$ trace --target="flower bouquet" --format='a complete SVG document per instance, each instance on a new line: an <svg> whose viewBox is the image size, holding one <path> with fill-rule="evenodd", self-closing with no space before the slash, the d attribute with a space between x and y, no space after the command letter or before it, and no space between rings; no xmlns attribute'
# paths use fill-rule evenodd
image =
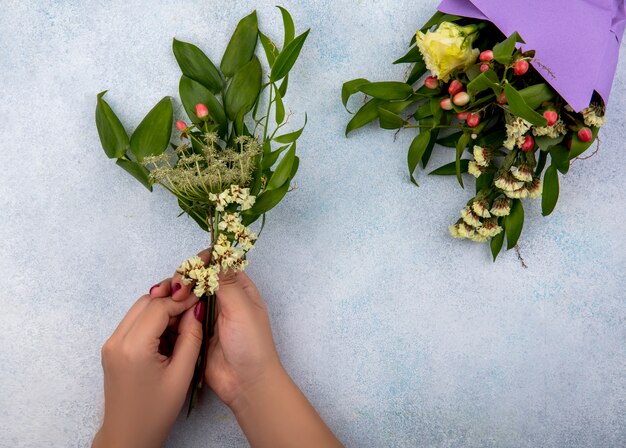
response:
<svg viewBox="0 0 626 448"><path fill-rule="evenodd" d="M158 184L176 197L183 214L189 215L210 237L211 259L207 265L197 256L182 263L178 270L185 284L194 284L194 293L206 304L203 318L204 340L192 382L189 412L193 408L203 381L207 340L212 336L216 313L215 292L219 287L219 272L243 270L247 264L246 253L253 248L257 235L248 227L261 217L264 225L266 212L278 204L288 191L300 162L296 154L296 142L304 129L277 135L288 121L283 100L287 94L289 72L296 62L309 31L296 36L293 19L286 9L279 7L284 25L284 38L281 50L268 36L259 31L256 12L244 17L237 26L228 44L218 69L196 45L173 39L173 52L182 72L179 87L180 99L189 121L176 120L177 137L172 143L173 109L170 97L163 98L146 116L129 137L124 127L103 96L106 91L97 96L96 123L103 149L107 156L151 191L154 184ZM264 79L262 66L255 52L260 38L270 72Z"/></svg>
<svg viewBox="0 0 626 448"><path fill-rule="evenodd" d="M507 249L515 247L522 232L524 217L523 199L541 197L542 214L547 216L554 210L559 194L559 173L566 174L571 164L593 144L605 119L605 108L615 70L625 17L623 1L570 2L508 1L506 7L494 0L444 0L435 15L414 35L408 52L394 63L413 64L406 81L374 82L361 78L344 83L341 97L345 107L352 95L359 92L366 95L366 100L347 125L346 134L377 119L383 129L415 128L419 131L408 148L408 168L411 181L417 185L414 172L419 162L425 169L436 143L454 150L455 160L432 171L432 175L453 175L464 187L463 172L476 177L476 193L461 210L460 219L450 227L451 236L481 242L489 241L494 262L501 249L506 235ZM587 23L583 31L570 23ZM585 65L579 62L582 53L586 55ZM594 44L601 49L593 55Z"/></svg>

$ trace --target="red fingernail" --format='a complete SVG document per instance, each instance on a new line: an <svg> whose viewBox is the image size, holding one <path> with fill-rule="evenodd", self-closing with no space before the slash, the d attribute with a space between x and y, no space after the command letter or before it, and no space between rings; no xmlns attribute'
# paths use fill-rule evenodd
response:
<svg viewBox="0 0 626 448"><path fill-rule="evenodd" d="M174 295L177 291L181 289L181 284L179 283L175 283L172 287L172 295Z"/></svg>
<svg viewBox="0 0 626 448"><path fill-rule="evenodd" d="M160 286L160 284L156 284L152 286L149 291L149 295L152 295L152 291L156 288Z"/></svg>
<svg viewBox="0 0 626 448"><path fill-rule="evenodd" d="M194 311L194 315L196 319L197 320L201 322L202 322L204 313L205 305L205 304L202 300L195 305Z"/></svg>

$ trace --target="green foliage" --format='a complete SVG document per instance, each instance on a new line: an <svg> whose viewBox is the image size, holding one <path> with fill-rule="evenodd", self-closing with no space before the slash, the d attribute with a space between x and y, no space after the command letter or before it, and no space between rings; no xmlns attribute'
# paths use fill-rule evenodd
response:
<svg viewBox="0 0 626 448"><path fill-rule="evenodd" d="M168 148L172 130L173 112L170 97L164 97L145 117L133 133L130 139L130 148L132 152L139 161L148 156L155 156L164 152Z"/></svg>
<svg viewBox="0 0 626 448"><path fill-rule="evenodd" d="M122 124L117 116L113 111L106 101L102 98L106 91L97 94L97 101L95 121L102 146L106 154L110 158L118 158L123 156L126 152L129 146L129 138Z"/></svg>

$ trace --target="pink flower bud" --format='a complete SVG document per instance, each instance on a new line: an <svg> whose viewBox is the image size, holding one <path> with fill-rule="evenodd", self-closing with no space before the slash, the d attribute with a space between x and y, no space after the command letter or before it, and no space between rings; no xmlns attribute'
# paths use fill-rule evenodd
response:
<svg viewBox="0 0 626 448"><path fill-rule="evenodd" d="M522 59L518 59L513 63L514 74L519 76L523 75L527 72L529 68L529 64L526 60Z"/></svg>
<svg viewBox="0 0 626 448"><path fill-rule="evenodd" d="M488 64L481 64L480 67L480 71L483 72L487 71L490 68Z"/></svg>
<svg viewBox="0 0 626 448"><path fill-rule="evenodd" d="M181 132L183 132L187 129L187 125L184 121L180 120L179 119L176 123L176 125L177 129Z"/></svg>
<svg viewBox="0 0 626 448"><path fill-rule="evenodd" d="M578 137L581 141L586 142L588 142L592 140L593 136L591 129L587 127L582 127L578 132Z"/></svg>
<svg viewBox="0 0 626 448"><path fill-rule="evenodd" d="M439 87L439 83L437 78L433 76L429 76L425 79L424 84L424 86L429 89L436 89Z"/></svg>
<svg viewBox="0 0 626 448"><path fill-rule="evenodd" d="M202 119L206 118L209 114L208 110L206 106L206 105L200 103L195 105L195 112L198 117L198 118Z"/></svg>
<svg viewBox="0 0 626 448"><path fill-rule="evenodd" d="M459 106L464 106L469 103L470 99L469 93L465 92L458 92L453 96L452 101L454 105Z"/></svg>
<svg viewBox="0 0 626 448"><path fill-rule="evenodd" d="M481 121L479 113L469 113L466 120L468 126L474 128L479 125Z"/></svg>
<svg viewBox="0 0 626 448"><path fill-rule="evenodd" d="M547 121L547 125L550 126L554 125L558 119L558 116L556 112L551 110L547 110L543 113L544 119L545 117Z"/></svg>
<svg viewBox="0 0 626 448"><path fill-rule="evenodd" d="M469 114L469 112L460 112L456 114L456 118L462 121L466 120Z"/></svg>
<svg viewBox="0 0 626 448"><path fill-rule="evenodd" d="M531 151L534 149L535 143L534 138L530 135L526 135L524 139L524 141L521 146L522 151L527 152Z"/></svg>
<svg viewBox="0 0 626 448"><path fill-rule="evenodd" d="M494 58L492 50L486 50L482 52L481 52L479 56L479 60L482 62L486 62L491 60Z"/></svg>
<svg viewBox="0 0 626 448"><path fill-rule="evenodd" d="M453 80L450 84L448 88L448 92L450 95L454 95L459 92L461 92L464 88L463 84L459 81L457 80Z"/></svg>
<svg viewBox="0 0 626 448"><path fill-rule="evenodd" d="M450 98L445 98L440 101L440 107L444 110L452 110L453 108L452 102Z"/></svg>
<svg viewBox="0 0 626 448"><path fill-rule="evenodd" d="M496 100L496 102L501 105L508 103L503 89Z"/></svg>

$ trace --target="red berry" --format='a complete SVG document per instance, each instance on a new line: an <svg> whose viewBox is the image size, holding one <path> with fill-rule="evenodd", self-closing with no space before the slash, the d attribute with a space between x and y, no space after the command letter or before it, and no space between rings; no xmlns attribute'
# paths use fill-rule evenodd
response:
<svg viewBox="0 0 626 448"><path fill-rule="evenodd" d="M457 80L453 80L450 84L448 88L448 92L450 95L454 95L459 92L461 92L464 88L463 84L459 81Z"/></svg>
<svg viewBox="0 0 626 448"><path fill-rule="evenodd" d="M507 100L503 89L496 100L496 102L501 105L508 103L507 102Z"/></svg>
<svg viewBox="0 0 626 448"><path fill-rule="evenodd" d="M424 84L424 86L429 89L437 89L439 85L437 78L433 76L429 76L425 79Z"/></svg>
<svg viewBox="0 0 626 448"><path fill-rule="evenodd" d="M466 120L469 114L469 112L460 112L456 114L456 118L462 121Z"/></svg>
<svg viewBox="0 0 626 448"><path fill-rule="evenodd" d="M530 135L526 135L524 139L524 141L521 146L522 151L527 152L531 151L534 149L535 143L534 138Z"/></svg>
<svg viewBox="0 0 626 448"><path fill-rule="evenodd" d="M452 110L453 108L453 106L450 98L445 98L440 101L440 107L444 110Z"/></svg>
<svg viewBox="0 0 626 448"><path fill-rule="evenodd" d="M558 119L558 115L555 111L549 110L547 110L543 113L544 119L545 117L547 121L547 125L550 126L554 125Z"/></svg>
<svg viewBox="0 0 626 448"><path fill-rule="evenodd" d="M454 105L459 106L464 106L469 103L470 99L469 93L465 92L458 92L453 96L452 101Z"/></svg>
<svg viewBox="0 0 626 448"><path fill-rule="evenodd" d="M482 62L486 62L491 60L494 58L492 50L486 50L482 52L481 52L479 56L479 60Z"/></svg>
<svg viewBox="0 0 626 448"><path fill-rule="evenodd" d="M483 72L487 71L490 68L488 64L481 64L480 67L480 71Z"/></svg>
<svg viewBox="0 0 626 448"><path fill-rule="evenodd" d="M207 108L206 105L200 103L195 105L195 112L198 117L198 118L203 119L207 117L209 113Z"/></svg>
<svg viewBox="0 0 626 448"><path fill-rule="evenodd" d="M187 125L184 121L180 120L179 119L176 123L176 125L177 129L181 132L183 132L187 129Z"/></svg>
<svg viewBox="0 0 626 448"><path fill-rule="evenodd" d="M527 72L529 68L529 64L526 60L522 59L518 59L513 63L514 74L519 76L523 75Z"/></svg>
<svg viewBox="0 0 626 448"><path fill-rule="evenodd" d="M469 113L466 119L467 125L473 128L474 128L479 125L481 120L480 118L480 114L478 113Z"/></svg>
<svg viewBox="0 0 626 448"><path fill-rule="evenodd" d="M581 141L586 142L590 142L593 138L593 134L590 128L586 127L582 127L578 132L578 137Z"/></svg>

